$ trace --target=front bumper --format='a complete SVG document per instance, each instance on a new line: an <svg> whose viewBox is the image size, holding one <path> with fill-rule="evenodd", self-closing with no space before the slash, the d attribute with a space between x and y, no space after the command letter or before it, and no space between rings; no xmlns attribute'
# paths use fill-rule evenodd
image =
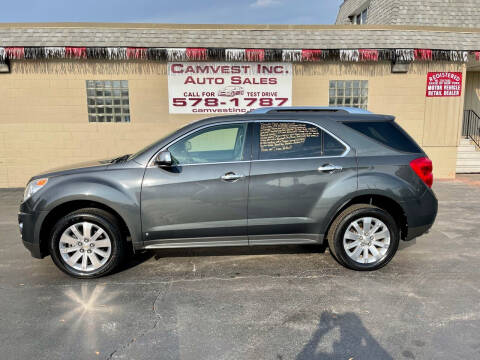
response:
<svg viewBox="0 0 480 360"><path fill-rule="evenodd" d="M37 222L38 218L37 214L33 213L23 212L21 209L18 215L19 229L24 246L30 251L31 255L35 258L42 258L46 255L42 254L39 238L36 234Z"/></svg>

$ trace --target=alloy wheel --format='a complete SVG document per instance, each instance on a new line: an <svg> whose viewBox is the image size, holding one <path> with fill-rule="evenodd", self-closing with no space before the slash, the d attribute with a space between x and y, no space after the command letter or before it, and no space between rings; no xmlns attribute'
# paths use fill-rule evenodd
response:
<svg viewBox="0 0 480 360"><path fill-rule="evenodd" d="M60 238L59 243L59 251L62 258L66 264L75 269L80 271L87 272L95 271L104 265L110 257L112 248L112 243L106 231L98 225L90 222L80 222L72 225L65 229Z"/></svg>
<svg viewBox="0 0 480 360"><path fill-rule="evenodd" d="M346 253L351 259L358 263L364 264L377 262L385 257L390 245L390 231L386 225L380 220L374 217L363 217L352 221L347 227L343 239L343 246Z"/></svg>

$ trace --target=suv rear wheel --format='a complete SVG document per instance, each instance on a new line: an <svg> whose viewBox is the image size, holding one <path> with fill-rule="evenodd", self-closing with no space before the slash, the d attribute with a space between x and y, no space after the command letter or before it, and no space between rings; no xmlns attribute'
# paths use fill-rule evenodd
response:
<svg viewBox="0 0 480 360"><path fill-rule="evenodd" d="M50 243L50 253L55 264L63 271L69 275L79 278L94 278L106 275L115 270L123 258L126 250L124 240L117 219L106 211L94 208L88 208L75 211L60 219L53 228Z"/></svg>
<svg viewBox="0 0 480 360"><path fill-rule="evenodd" d="M375 206L366 204L357 204L349 207L339 214L332 224L327 237L330 251L335 258L343 265L351 269L363 271L374 270L378 269L386 265L393 257L398 249L399 241L399 232L397 224L391 215L384 210Z"/></svg>

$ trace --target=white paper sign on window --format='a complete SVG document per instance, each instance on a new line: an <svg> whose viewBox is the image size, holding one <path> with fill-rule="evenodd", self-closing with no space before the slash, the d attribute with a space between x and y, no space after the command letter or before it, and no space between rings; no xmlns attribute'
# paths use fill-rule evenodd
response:
<svg viewBox="0 0 480 360"><path fill-rule="evenodd" d="M224 114L222 115L245 113L255 108L277 106L292 106L292 65L288 63L259 63L253 62L237 63L215 62L169 62L168 67L168 81L169 113L174 114Z"/></svg>

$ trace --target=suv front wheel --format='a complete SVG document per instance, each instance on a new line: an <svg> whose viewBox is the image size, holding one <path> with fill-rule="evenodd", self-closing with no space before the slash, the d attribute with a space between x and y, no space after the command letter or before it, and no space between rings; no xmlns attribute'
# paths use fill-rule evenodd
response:
<svg viewBox="0 0 480 360"><path fill-rule="evenodd" d="M349 207L339 214L332 224L327 236L330 251L335 258L343 265L351 269L363 271L374 270L378 269L386 265L393 257L398 249L399 241L399 232L397 224L391 215L383 209L372 205L364 204L357 204Z"/></svg>
<svg viewBox="0 0 480 360"><path fill-rule="evenodd" d="M60 219L53 228L50 240L50 253L55 264L63 271L69 275L79 278L96 278L109 274L117 268L121 262L126 251L125 244L120 227L116 218L106 211L94 208L87 208L75 211Z"/></svg>

